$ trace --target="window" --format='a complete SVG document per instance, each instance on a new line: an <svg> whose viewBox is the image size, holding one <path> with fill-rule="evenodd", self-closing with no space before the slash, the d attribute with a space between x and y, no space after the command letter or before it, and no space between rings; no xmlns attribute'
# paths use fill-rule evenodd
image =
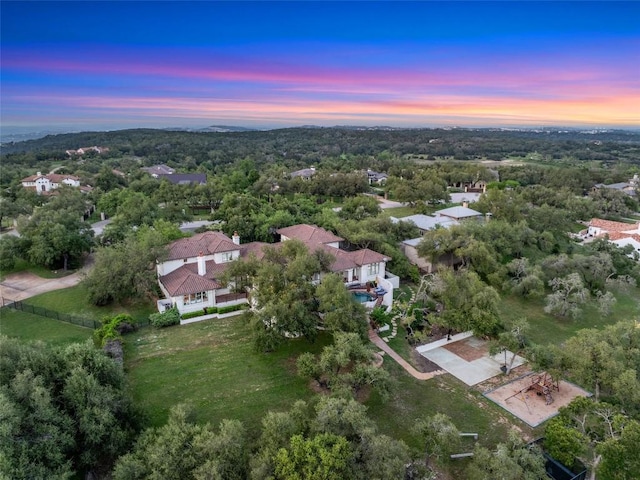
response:
<svg viewBox="0 0 640 480"><path fill-rule="evenodd" d="M222 262L229 262L233 260L233 252L222 252L221 257L222 255Z"/></svg>
<svg viewBox="0 0 640 480"><path fill-rule="evenodd" d="M379 273L379 263L368 264L368 275L375 275Z"/></svg>
<svg viewBox="0 0 640 480"><path fill-rule="evenodd" d="M207 292L196 292L198 293L184 295L183 299L183 303L184 305L188 305L206 302L208 298Z"/></svg>

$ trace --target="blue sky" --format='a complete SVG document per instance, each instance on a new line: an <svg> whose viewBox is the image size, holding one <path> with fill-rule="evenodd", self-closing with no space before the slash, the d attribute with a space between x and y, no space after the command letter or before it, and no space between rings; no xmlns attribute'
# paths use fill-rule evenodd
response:
<svg viewBox="0 0 640 480"><path fill-rule="evenodd" d="M1 1L1 126L39 127L63 125L75 128L121 128L139 126L199 126L227 124L263 127L351 124L410 126L538 126L545 125L638 126L640 119L640 2L21 2Z"/></svg>

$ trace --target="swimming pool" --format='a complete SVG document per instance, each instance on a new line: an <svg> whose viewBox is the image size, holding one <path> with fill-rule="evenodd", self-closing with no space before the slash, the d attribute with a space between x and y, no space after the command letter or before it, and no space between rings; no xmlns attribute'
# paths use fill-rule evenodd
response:
<svg viewBox="0 0 640 480"><path fill-rule="evenodd" d="M375 297L368 293L364 292L352 292L352 295L357 302L361 303L365 303L374 301L376 297Z"/></svg>

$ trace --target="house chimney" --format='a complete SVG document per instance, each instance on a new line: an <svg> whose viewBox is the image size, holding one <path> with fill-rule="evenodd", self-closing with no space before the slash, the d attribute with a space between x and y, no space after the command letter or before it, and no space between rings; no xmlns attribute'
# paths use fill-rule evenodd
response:
<svg viewBox="0 0 640 480"><path fill-rule="evenodd" d="M200 252L198 256L197 263L198 261L198 275L203 276L207 275L206 274L206 264L205 259L203 255L203 252Z"/></svg>
<svg viewBox="0 0 640 480"><path fill-rule="evenodd" d="M240 237L237 231L234 231L232 238L233 243L237 245L240 245Z"/></svg>
<svg viewBox="0 0 640 480"><path fill-rule="evenodd" d="M41 176L42 175L40 171L38 171L37 174L37 176Z"/></svg>
<svg viewBox="0 0 640 480"><path fill-rule="evenodd" d="M466 200L462 202L462 206L465 208L468 208L469 202L468 204L468 200L467 202Z"/></svg>

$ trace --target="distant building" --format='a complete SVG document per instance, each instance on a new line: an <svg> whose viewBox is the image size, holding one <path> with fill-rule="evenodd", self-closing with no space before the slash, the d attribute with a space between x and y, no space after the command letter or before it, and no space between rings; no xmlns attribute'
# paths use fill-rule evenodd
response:
<svg viewBox="0 0 640 480"><path fill-rule="evenodd" d="M610 242L615 244L620 247L631 245L636 252L640 254L640 222L636 224L632 224L601 219L593 218L589 223L587 234L588 237L606 238Z"/></svg>
<svg viewBox="0 0 640 480"><path fill-rule="evenodd" d="M469 208L467 202L463 202L463 206L457 206L439 210L435 212L435 217L446 217L458 221L462 221L470 219L479 219L483 217L482 213Z"/></svg>
<svg viewBox="0 0 640 480"><path fill-rule="evenodd" d="M157 179L159 175L170 175L175 173L175 169L163 164L158 164L160 165L156 165L149 167L143 167L142 170L148 173L153 177Z"/></svg>
<svg viewBox="0 0 640 480"><path fill-rule="evenodd" d="M406 222L410 222L416 225L419 229L422 236L426 231L438 228L448 228L451 226L460 224L457 220L444 216L437 217L421 214L417 214L401 218L390 217L391 223Z"/></svg>
<svg viewBox="0 0 640 480"><path fill-rule="evenodd" d="M172 174L159 174L155 176L155 178L168 180L170 183L178 185L205 185L207 180L206 174L202 173L194 173L182 174L174 173Z"/></svg>
<svg viewBox="0 0 640 480"><path fill-rule="evenodd" d="M603 184L601 183L594 185L594 190L605 189L609 189L614 190L621 191L631 196L636 196L636 191L640 186L640 180L637 173L633 178L628 181L630 182L621 182L610 184Z"/></svg>
<svg viewBox="0 0 640 480"><path fill-rule="evenodd" d="M83 147L76 150L66 150L66 154L69 156L78 156L83 155L91 151L95 152L99 154L105 153L109 151L109 148L107 147L91 146L93 147Z"/></svg>
<svg viewBox="0 0 640 480"><path fill-rule="evenodd" d="M289 174L290 178L301 178L304 180L308 180L317 173L315 167L311 167L309 168L303 169L292 172Z"/></svg>
<svg viewBox="0 0 640 480"><path fill-rule="evenodd" d="M373 183L380 185L384 184L387 180L388 179L388 175L386 173L376 172L372 170L368 169L367 169L366 173L367 175L368 181L370 185L375 184Z"/></svg>
<svg viewBox="0 0 640 480"><path fill-rule="evenodd" d="M36 174L25 178L21 180L23 187L34 190L39 194L48 194L57 189L62 185L66 185L80 189L83 193L87 193L93 189L89 186L81 186L79 178L73 175L52 173L43 175L40 171Z"/></svg>

